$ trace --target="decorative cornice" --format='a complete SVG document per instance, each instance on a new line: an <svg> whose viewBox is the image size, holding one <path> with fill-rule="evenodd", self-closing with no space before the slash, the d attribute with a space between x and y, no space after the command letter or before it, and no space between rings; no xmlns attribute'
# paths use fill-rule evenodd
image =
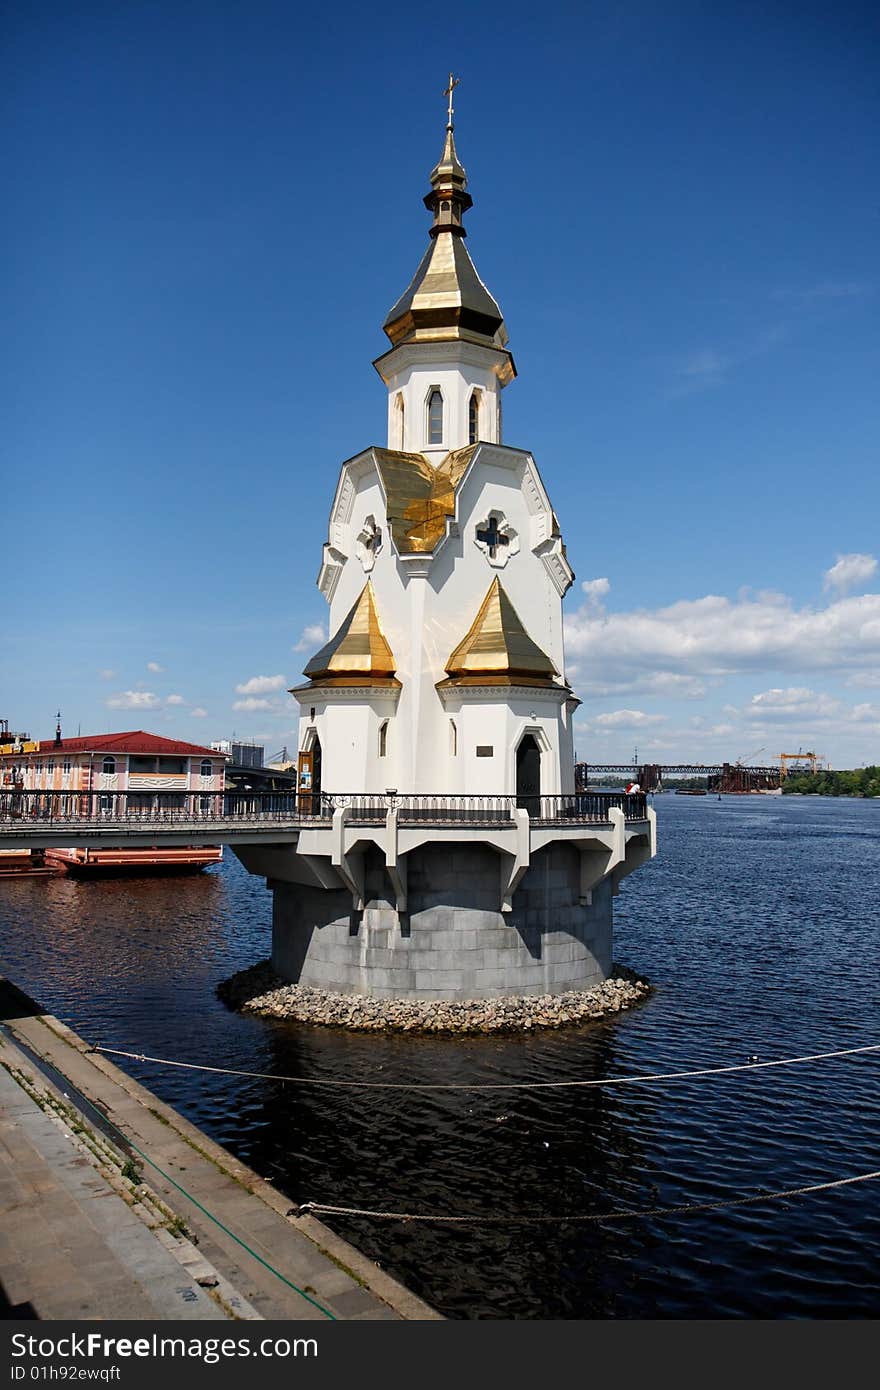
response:
<svg viewBox="0 0 880 1390"><path fill-rule="evenodd" d="M384 704L396 708L401 692L401 684L397 679L380 682L347 684L324 681L311 682L292 688L289 692L300 705L304 706L317 701L323 703L348 703L377 705Z"/></svg>
<svg viewBox="0 0 880 1390"><path fill-rule="evenodd" d="M536 703L545 703L561 705L571 699L571 692L568 686L518 682L503 682L495 684L466 684L445 679L434 686L445 707L466 703L507 703L512 698L521 698Z"/></svg>

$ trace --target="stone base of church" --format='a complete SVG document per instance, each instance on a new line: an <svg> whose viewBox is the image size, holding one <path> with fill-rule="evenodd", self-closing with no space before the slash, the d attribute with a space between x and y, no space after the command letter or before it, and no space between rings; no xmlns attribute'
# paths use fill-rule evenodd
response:
<svg viewBox="0 0 880 1390"><path fill-rule="evenodd" d="M425 844L407 855L407 912L398 913L381 851L373 847L364 861L364 910L353 912L351 892L270 880L274 895L272 967L281 979L338 993L389 999L464 1000L588 991L604 982L612 965L612 881L610 874L593 888L588 906L583 901L579 852L573 845L557 841L537 851L513 895L511 912L499 912L500 856L484 843Z"/></svg>

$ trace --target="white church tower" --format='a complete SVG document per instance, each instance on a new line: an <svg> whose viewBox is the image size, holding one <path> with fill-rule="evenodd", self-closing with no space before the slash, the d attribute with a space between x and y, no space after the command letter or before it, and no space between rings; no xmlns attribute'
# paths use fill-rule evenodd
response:
<svg viewBox="0 0 880 1390"><path fill-rule="evenodd" d="M429 244L413 279L383 322L391 346L374 364L388 392L388 447L372 446L343 464L333 502L318 584L330 607L330 640L305 666L306 683L291 692L300 705L300 828L295 848L240 851L247 867L266 874L275 893L273 964L284 977L330 989L389 997L466 998L592 988L611 967L611 899L621 879L655 852L655 825L642 797L574 793L572 718L578 703L565 678L561 601L574 580L556 516L532 453L503 443L501 395L516 375L502 312L476 271L465 244L464 217L472 202L454 140L450 78L447 137L424 202L432 215Z"/></svg>

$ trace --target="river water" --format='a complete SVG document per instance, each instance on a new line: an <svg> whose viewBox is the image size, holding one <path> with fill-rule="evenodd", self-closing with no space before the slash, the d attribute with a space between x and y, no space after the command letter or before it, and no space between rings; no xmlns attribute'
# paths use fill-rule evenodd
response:
<svg viewBox="0 0 880 1390"><path fill-rule="evenodd" d="M312 1200L370 1209L500 1217L498 1224L458 1226L336 1217L329 1223L450 1318L831 1317L878 1315L880 1266L880 1182L871 1182L760 1205L616 1222L517 1224L516 1217L650 1209L778 1191L880 1169L879 1053L792 1067L676 1082L609 1088L435 1092L327 1089L122 1063L141 1081L298 1201ZM526 1082L602 1078L787 1057L880 1042L880 802L799 798L658 798L660 854L626 881L616 902L616 958L648 975L658 988L649 1001L612 1021L536 1037L439 1039L350 1035L234 1015L214 997L218 981L269 952L271 896L227 851L223 866L192 879L91 882L43 878L0 881L0 969L89 1040L168 1057L287 1076L406 1081Z"/></svg>

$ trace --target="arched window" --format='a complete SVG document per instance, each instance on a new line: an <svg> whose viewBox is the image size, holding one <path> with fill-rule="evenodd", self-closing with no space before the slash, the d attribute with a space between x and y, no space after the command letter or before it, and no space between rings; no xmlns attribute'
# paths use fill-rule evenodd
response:
<svg viewBox="0 0 880 1390"><path fill-rule="evenodd" d="M405 445L405 406L403 392L398 392L395 398L395 416L394 447L403 452Z"/></svg>
<svg viewBox="0 0 880 1390"><path fill-rule="evenodd" d="M480 391L474 390L471 394L469 402L468 415L468 438L469 444L475 444L479 439L480 401Z"/></svg>
<svg viewBox="0 0 880 1390"><path fill-rule="evenodd" d="M435 387L431 391L428 398L428 445L441 445L443 441L443 399L439 388Z"/></svg>
<svg viewBox="0 0 880 1390"><path fill-rule="evenodd" d="M103 759L102 768L103 774L108 775L116 774L116 761L114 757L108 756Z"/></svg>
<svg viewBox="0 0 880 1390"><path fill-rule="evenodd" d="M451 756L457 756L458 748L458 733L455 721L450 719L450 752Z"/></svg>
<svg viewBox="0 0 880 1390"><path fill-rule="evenodd" d="M387 743L388 721L386 720L380 725L379 732L378 757L383 758L387 756Z"/></svg>
<svg viewBox="0 0 880 1390"><path fill-rule="evenodd" d="M202 759L200 767L200 775L203 777L211 777L213 772L213 766L211 761L207 759Z"/></svg>

